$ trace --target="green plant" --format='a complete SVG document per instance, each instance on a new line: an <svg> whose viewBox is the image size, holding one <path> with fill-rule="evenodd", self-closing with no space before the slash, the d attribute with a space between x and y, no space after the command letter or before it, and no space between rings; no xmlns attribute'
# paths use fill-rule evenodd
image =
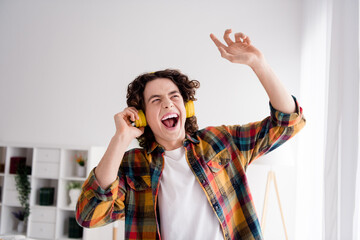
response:
<svg viewBox="0 0 360 240"><path fill-rule="evenodd" d="M79 182L69 182L67 186L68 191L69 190L74 189L81 189L81 183Z"/></svg>
<svg viewBox="0 0 360 240"><path fill-rule="evenodd" d="M29 196L31 189L30 182L27 173L27 166L24 164L19 164L16 173L15 180L16 184L16 188L19 194L18 198L22 207L24 208L23 213L23 219L25 222L30 214L29 200Z"/></svg>

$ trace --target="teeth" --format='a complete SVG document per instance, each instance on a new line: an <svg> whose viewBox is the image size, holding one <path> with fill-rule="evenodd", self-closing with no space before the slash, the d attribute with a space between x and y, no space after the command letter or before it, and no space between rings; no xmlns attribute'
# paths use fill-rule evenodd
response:
<svg viewBox="0 0 360 240"><path fill-rule="evenodd" d="M171 118L176 118L177 116L177 114L171 114L169 115L168 115L160 120L163 120L161 121Z"/></svg>

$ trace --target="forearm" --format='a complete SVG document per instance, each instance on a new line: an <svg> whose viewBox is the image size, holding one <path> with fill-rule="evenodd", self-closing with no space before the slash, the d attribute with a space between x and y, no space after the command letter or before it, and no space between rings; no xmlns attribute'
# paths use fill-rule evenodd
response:
<svg viewBox="0 0 360 240"><path fill-rule="evenodd" d="M288 92L284 85L278 78L269 65L263 56L259 56L250 66L253 70L257 76L265 90L269 98L271 103L275 109L284 113L291 113L295 112L296 108L294 101L292 97Z"/></svg>
<svg viewBox="0 0 360 240"><path fill-rule="evenodd" d="M98 165L95 170L95 175L98 182L100 186L104 189L106 189L116 180L118 172L119 167L125 152L129 145L131 141L124 136L115 134L112 138L106 151L103 157Z"/></svg>
<svg viewBox="0 0 360 240"><path fill-rule="evenodd" d="M91 171L90 174L84 183L82 191L78 199L76 207L76 215L77 221L81 226L89 228L94 227L102 226L114 221L114 220L121 219L124 215L126 190L124 184L124 178L120 176L119 181L114 181L106 190L101 188L99 181L95 178L94 171Z"/></svg>

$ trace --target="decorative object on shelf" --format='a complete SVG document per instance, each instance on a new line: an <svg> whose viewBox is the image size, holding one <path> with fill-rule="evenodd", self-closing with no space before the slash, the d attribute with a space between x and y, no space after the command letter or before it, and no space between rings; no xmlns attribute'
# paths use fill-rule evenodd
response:
<svg viewBox="0 0 360 240"><path fill-rule="evenodd" d="M23 233L25 230L25 211L23 210L21 210L17 212L12 212L12 213L17 220L18 218L17 232L19 233Z"/></svg>
<svg viewBox="0 0 360 240"><path fill-rule="evenodd" d="M17 167L16 175L15 178L16 188L18 192L18 198L20 203L24 210L23 211L24 214L23 221L26 222L29 215L30 215L29 198L29 197L31 190L30 182L27 173L27 169L28 169L25 163L21 162Z"/></svg>
<svg viewBox="0 0 360 240"><path fill-rule="evenodd" d="M68 186L70 202L68 206L72 208L75 208L79 195L80 197L81 191L81 183L79 182L69 182Z"/></svg>
<svg viewBox="0 0 360 240"><path fill-rule="evenodd" d="M87 159L86 158L81 155L83 154L78 154L76 156L76 160L77 164L76 166L77 176L80 177L85 177L86 172L85 165Z"/></svg>
<svg viewBox="0 0 360 240"><path fill-rule="evenodd" d="M43 206L49 206L53 205L54 201L54 195L55 189L52 187L42 187L44 188L40 188L39 192L40 196L40 200L39 204Z"/></svg>
<svg viewBox="0 0 360 240"><path fill-rule="evenodd" d="M68 238L82 238L83 232L83 228L77 224L75 217L69 217L68 234Z"/></svg>
<svg viewBox="0 0 360 240"><path fill-rule="evenodd" d="M10 169L9 173L12 174L16 174L17 170L20 164L21 165L26 165L26 158L24 157L11 157L10 160Z"/></svg>

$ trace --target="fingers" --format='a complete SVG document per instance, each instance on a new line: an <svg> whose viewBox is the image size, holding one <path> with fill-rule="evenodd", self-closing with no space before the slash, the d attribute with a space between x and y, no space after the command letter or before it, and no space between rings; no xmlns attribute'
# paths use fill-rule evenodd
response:
<svg viewBox="0 0 360 240"><path fill-rule="evenodd" d="M250 45L251 43L251 41L249 37L247 36L245 36L244 41L245 42Z"/></svg>
<svg viewBox="0 0 360 240"><path fill-rule="evenodd" d="M131 124L130 119L133 123L136 119L139 119L138 112L139 111L135 108L133 107L130 107L126 108L121 112L118 113L114 116L115 120L119 118L124 120L129 124Z"/></svg>
<svg viewBox="0 0 360 240"><path fill-rule="evenodd" d="M214 34L210 34L210 36L212 40L218 48L222 47L225 48L226 46L219 41L215 36Z"/></svg>
<svg viewBox="0 0 360 240"><path fill-rule="evenodd" d="M229 36L232 31L231 29L227 29L224 33L224 39L225 41L228 45L229 46L234 43L230 38L230 36Z"/></svg>
<svg viewBox="0 0 360 240"><path fill-rule="evenodd" d="M231 29L227 29L224 34L224 38L225 42L229 45L228 46L234 43L230 38L229 34L230 34L232 30ZM226 48L227 46L222 43L216 38L214 34L210 34L210 36L211 38L218 48Z"/></svg>
<svg viewBox="0 0 360 240"><path fill-rule="evenodd" d="M123 111L129 112L128 116L130 117L131 121L133 121L133 122L138 119L139 119L138 112L139 111L135 108L133 107L129 107L127 108Z"/></svg>
<svg viewBox="0 0 360 240"><path fill-rule="evenodd" d="M134 126L135 119L139 119L138 112L137 108L132 107L128 107L123 110L123 111L118 113L114 115L115 124L116 128L116 132L120 134L124 134L124 136L133 137L131 138L136 138L140 136L144 133L145 128L144 127L138 128Z"/></svg>
<svg viewBox="0 0 360 240"><path fill-rule="evenodd" d="M251 43L251 41L248 36L241 32L234 34L236 43L245 43L250 45ZM231 29L227 29L224 34L224 39L228 46L232 45L234 43L231 39L229 34L233 31ZM210 37L219 49L221 47L225 49L227 46L223 44L216 38L214 34L210 34Z"/></svg>
<svg viewBox="0 0 360 240"><path fill-rule="evenodd" d="M244 43L251 44L251 41L248 36L241 32L237 33L235 33L235 42L240 42Z"/></svg>
<svg viewBox="0 0 360 240"><path fill-rule="evenodd" d="M244 34L241 32L237 33L234 34L235 38L235 41L238 42L243 42L244 38L246 37L245 34Z"/></svg>

